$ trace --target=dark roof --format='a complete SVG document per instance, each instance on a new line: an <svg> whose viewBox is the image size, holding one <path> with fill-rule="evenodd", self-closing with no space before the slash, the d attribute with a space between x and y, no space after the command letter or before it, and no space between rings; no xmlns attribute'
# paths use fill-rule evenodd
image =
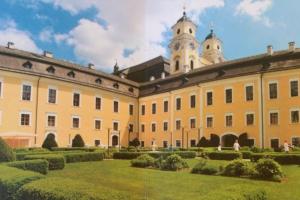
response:
<svg viewBox="0 0 300 200"><path fill-rule="evenodd" d="M214 32L212 28L211 31L206 37L205 40L212 39L212 38L216 38L216 34Z"/></svg>
<svg viewBox="0 0 300 200"><path fill-rule="evenodd" d="M185 21L193 22L192 21L191 19L187 17L186 13L184 10L183 15L177 22L177 23Z"/></svg>

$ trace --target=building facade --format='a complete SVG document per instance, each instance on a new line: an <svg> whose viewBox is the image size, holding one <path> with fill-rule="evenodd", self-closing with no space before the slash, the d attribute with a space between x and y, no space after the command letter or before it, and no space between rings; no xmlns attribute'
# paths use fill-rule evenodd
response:
<svg viewBox="0 0 300 200"><path fill-rule="evenodd" d="M201 44L195 37L197 26L184 14L173 27L173 38L170 43L171 56L169 60L161 56L132 67L120 70L116 64L113 75L96 70L92 64L86 67L53 58L53 54L46 52L41 55L15 49L11 42L7 47L0 47L0 137L4 138L13 147L40 146L48 134L54 134L59 146L70 146L75 134L80 134L87 146L127 146L132 139L139 138L142 146L177 147L188 148L196 145L202 137L209 139L214 135L220 136L222 146L231 146L233 140L246 134L250 145L261 147L278 147L286 140L291 144L300 145L300 96L299 92L300 70L300 49L296 48L294 43L289 43L287 50L274 52L270 45L265 54L229 61L225 61L221 41L212 30Z"/></svg>

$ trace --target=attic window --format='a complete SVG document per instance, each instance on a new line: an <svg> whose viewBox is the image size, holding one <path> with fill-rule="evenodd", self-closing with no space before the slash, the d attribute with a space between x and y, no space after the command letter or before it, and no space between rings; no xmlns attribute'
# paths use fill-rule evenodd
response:
<svg viewBox="0 0 300 200"><path fill-rule="evenodd" d="M177 34L180 34L180 29L177 29Z"/></svg>
<svg viewBox="0 0 300 200"><path fill-rule="evenodd" d="M48 73L54 74L55 72L55 68L52 66L50 66L46 69Z"/></svg>
<svg viewBox="0 0 300 200"><path fill-rule="evenodd" d="M119 88L119 84L118 83L114 83L113 86L114 88L118 89Z"/></svg>
<svg viewBox="0 0 300 200"><path fill-rule="evenodd" d="M264 71L269 69L271 65L270 63L263 63L261 69L262 70Z"/></svg>
<svg viewBox="0 0 300 200"><path fill-rule="evenodd" d="M129 86L128 91L132 93L134 92L134 89L131 87L130 88Z"/></svg>
<svg viewBox="0 0 300 200"><path fill-rule="evenodd" d="M95 83L100 84L102 84L102 82L101 78L97 78L95 81Z"/></svg>
<svg viewBox="0 0 300 200"><path fill-rule="evenodd" d="M29 61L28 61L24 63L23 66L24 68L31 69L32 67L32 63Z"/></svg>
<svg viewBox="0 0 300 200"><path fill-rule="evenodd" d="M70 71L70 73L69 71L67 75L72 78L75 78L75 74L74 71Z"/></svg>
<svg viewBox="0 0 300 200"><path fill-rule="evenodd" d="M221 76L225 75L225 71L222 69L223 70L219 70L217 76L217 77L221 77Z"/></svg>

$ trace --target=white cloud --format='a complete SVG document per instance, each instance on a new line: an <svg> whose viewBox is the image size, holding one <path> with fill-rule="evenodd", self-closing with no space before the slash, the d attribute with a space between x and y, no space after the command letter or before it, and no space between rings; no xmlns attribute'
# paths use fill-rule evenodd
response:
<svg viewBox="0 0 300 200"><path fill-rule="evenodd" d="M31 34L28 32L18 29L16 24L13 20L9 19L7 20L1 20L1 24L3 24L2 29L0 29L0 44L2 45L6 45L9 41L14 43L16 47L16 48L24 50L38 53L42 51L37 47L37 46L31 37Z"/></svg>
<svg viewBox="0 0 300 200"><path fill-rule="evenodd" d="M272 6L272 0L243 0L237 5L236 10L236 14L243 15L247 15L251 17L254 21L259 21L263 22L266 26L272 26L270 19L265 16L264 15L267 10Z"/></svg>
<svg viewBox="0 0 300 200"><path fill-rule="evenodd" d="M42 30L39 34L39 40L43 42L51 42L53 37L53 30L50 28L46 28Z"/></svg>
<svg viewBox="0 0 300 200"><path fill-rule="evenodd" d="M205 9L213 7L217 8L224 6L224 0L212 0L208 1L204 0L128 0L125 1L115 0L84 0L44 0L44 2L51 3L56 7L67 11L74 15L82 11L92 7L97 10L97 15L94 20L82 19L78 22L77 26L67 33L58 34L54 36L56 42L60 42L64 41L68 44L74 47L74 51L77 56L84 61L94 63L101 68L107 71L113 66L115 59L123 66L127 66L134 65L160 55L166 55L166 50L161 44L164 39L163 32L167 31L182 15L182 8L185 2L187 10L193 19L198 20L199 16ZM132 49L135 51L127 57L122 56L124 49ZM105 26L98 21L103 20L106 22Z"/></svg>

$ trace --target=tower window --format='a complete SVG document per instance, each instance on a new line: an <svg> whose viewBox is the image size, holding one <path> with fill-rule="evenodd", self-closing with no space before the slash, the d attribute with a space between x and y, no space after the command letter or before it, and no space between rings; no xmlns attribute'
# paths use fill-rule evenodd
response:
<svg viewBox="0 0 300 200"><path fill-rule="evenodd" d="M177 29L177 34L181 33L180 32L180 29Z"/></svg>
<svg viewBox="0 0 300 200"><path fill-rule="evenodd" d="M192 59L190 62L190 69L193 70L194 68L194 63Z"/></svg>
<svg viewBox="0 0 300 200"><path fill-rule="evenodd" d="M218 51L220 48L219 44L217 47Z"/></svg>
<svg viewBox="0 0 300 200"><path fill-rule="evenodd" d="M175 69L175 71L178 71L179 69L179 60L176 60Z"/></svg>
<svg viewBox="0 0 300 200"><path fill-rule="evenodd" d="M209 49L210 47L210 45L208 45L207 44L206 49Z"/></svg>
<svg viewBox="0 0 300 200"><path fill-rule="evenodd" d="M190 34L194 33L193 32L191 28L189 30Z"/></svg>

